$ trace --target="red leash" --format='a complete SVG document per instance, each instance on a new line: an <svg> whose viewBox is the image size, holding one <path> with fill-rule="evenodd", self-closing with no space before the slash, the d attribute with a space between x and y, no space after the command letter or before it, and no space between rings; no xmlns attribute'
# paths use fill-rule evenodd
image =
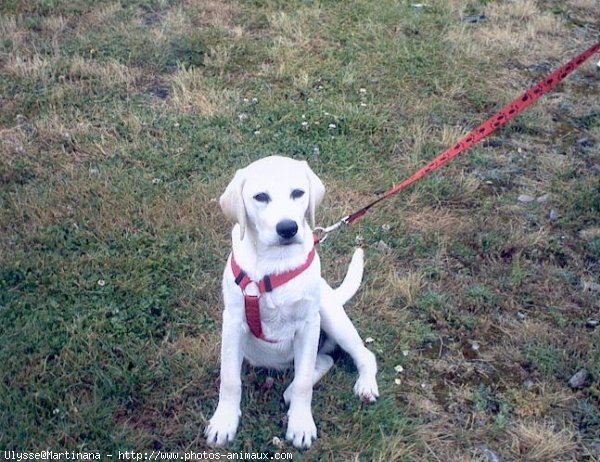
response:
<svg viewBox="0 0 600 462"><path fill-rule="evenodd" d="M412 176L391 189L375 200L354 213L343 218L337 223L327 228L316 228L324 234L322 241L328 233L338 228L344 224L351 224L361 218L375 205L407 188L430 173L438 169L449 162L462 153L507 124L540 98L540 97L554 89L557 85L592 56L600 50L599 42L555 71L542 81L530 89L466 136L451 148L444 152Z"/></svg>

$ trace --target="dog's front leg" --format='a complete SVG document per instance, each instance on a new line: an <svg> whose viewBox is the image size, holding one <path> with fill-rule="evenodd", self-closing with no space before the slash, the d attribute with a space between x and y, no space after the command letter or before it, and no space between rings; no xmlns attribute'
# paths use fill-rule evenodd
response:
<svg viewBox="0 0 600 462"><path fill-rule="evenodd" d="M217 408L204 433L209 445L222 446L233 440L238 426L241 413L240 407L241 395L241 370L243 358L242 345L244 337L241 327L241 322L227 308L223 313L223 322L221 346L221 365L219 399Z"/></svg>
<svg viewBox="0 0 600 462"><path fill-rule="evenodd" d="M317 432L312 413L311 407L313 387L313 376L317 354L320 325L320 317L317 312L312 318L308 320L296 334L294 338L294 380L284 395L285 401L289 403L288 418L288 424L286 439L292 442L295 447L308 449L317 437Z"/></svg>

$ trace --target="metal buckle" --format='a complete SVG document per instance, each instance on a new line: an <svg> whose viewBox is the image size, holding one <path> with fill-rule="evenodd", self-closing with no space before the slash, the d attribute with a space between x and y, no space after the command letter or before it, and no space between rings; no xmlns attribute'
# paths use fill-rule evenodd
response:
<svg viewBox="0 0 600 462"><path fill-rule="evenodd" d="M328 237L330 233L336 230L342 226L347 224L349 216L345 216L340 220L332 225L328 227L315 227L313 231L318 234L319 242L321 243L325 241Z"/></svg>
<svg viewBox="0 0 600 462"><path fill-rule="evenodd" d="M259 297L260 295L260 288L258 284L254 281L250 281L242 291L243 295L246 297ZM249 291L248 290L249 288L253 289Z"/></svg>

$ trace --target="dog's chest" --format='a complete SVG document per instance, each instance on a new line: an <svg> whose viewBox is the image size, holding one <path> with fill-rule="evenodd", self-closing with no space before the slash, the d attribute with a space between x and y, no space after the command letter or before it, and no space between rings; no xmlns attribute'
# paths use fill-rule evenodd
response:
<svg viewBox="0 0 600 462"><path fill-rule="evenodd" d="M318 294L309 294L290 288L283 287L273 292L262 295L259 302L260 308L261 322L268 327L273 328L286 326L303 320L313 315L318 309Z"/></svg>

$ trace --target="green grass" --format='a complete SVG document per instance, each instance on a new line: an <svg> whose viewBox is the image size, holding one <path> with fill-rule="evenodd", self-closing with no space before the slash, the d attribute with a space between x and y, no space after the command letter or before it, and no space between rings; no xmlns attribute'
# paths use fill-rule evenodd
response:
<svg viewBox="0 0 600 462"><path fill-rule="evenodd" d="M406 1L211 1L139 0L115 2L39 0L26 2L6 1L0 5L0 416L0 450L173 451L207 450L201 433L217 402L221 305L220 278L229 247L229 227L216 201L236 169L258 158L275 153L307 160L329 189L318 216L320 225L331 223L401 181L544 75L534 65L556 67L596 40L596 26L579 27L599 12L593 2L545 2L432 1L421 9ZM320 249L326 279L340 282L357 234L362 236L368 261L362 290L346 308L379 360L380 402L366 407L351 395L356 372L350 360L341 354L332 372L315 388L313 408L321 439L305 453L272 442L285 434L285 410L280 397L293 375L244 367L243 419L231 451L292 452L295 460L482 460L482 446L511 461L535 456L536 438L562 442L548 460L599 460L592 443L598 428L599 332L586 321L598 318L598 293L582 291L583 282L598 282L600 195L597 182L600 136L597 75L590 63L524 115L478 147L329 240ZM593 376L585 388L573 392L567 380L582 367ZM486 13L487 22L467 26L462 16ZM519 204L521 193L548 197L546 202ZM540 434L519 435L529 425ZM558 220L548 220L550 209L558 212Z"/></svg>

